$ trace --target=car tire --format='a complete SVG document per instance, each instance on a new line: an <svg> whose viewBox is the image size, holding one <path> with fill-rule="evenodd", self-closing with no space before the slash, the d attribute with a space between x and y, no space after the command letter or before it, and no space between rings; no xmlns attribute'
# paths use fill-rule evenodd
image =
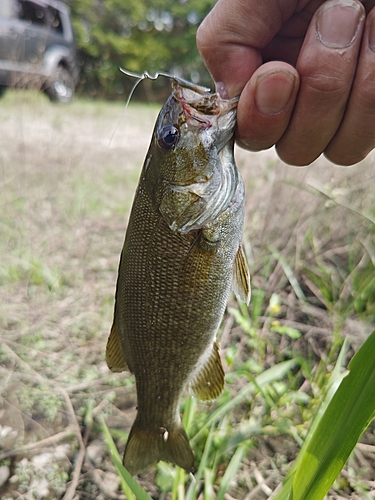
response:
<svg viewBox="0 0 375 500"><path fill-rule="evenodd" d="M71 102L74 96L75 90L75 86L74 81L71 75L67 69L63 66L59 65L56 69L53 75L48 80L46 85L45 92L47 94L51 101L58 102L65 104Z"/></svg>
<svg viewBox="0 0 375 500"><path fill-rule="evenodd" d="M7 86L3 85L0 85L0 97L2 97L7 89Z"/></svg>

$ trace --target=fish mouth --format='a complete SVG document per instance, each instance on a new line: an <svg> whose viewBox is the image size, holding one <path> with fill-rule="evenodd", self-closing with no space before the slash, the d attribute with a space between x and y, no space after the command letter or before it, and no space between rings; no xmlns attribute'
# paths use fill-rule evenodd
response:
<svg viewBox="0 0 375 500"><path fill-rule="evenodd" d="M186 122L190 125L197 125L203 128L208 128L216 125L222 128L230 129L234 127L236 116L236 112L239 96L229 99L222 99L218 93L212 93L208 88L191 83L179 78L174 77L172 83L172 94L175 99L180 105L184 113Z"/></svg>

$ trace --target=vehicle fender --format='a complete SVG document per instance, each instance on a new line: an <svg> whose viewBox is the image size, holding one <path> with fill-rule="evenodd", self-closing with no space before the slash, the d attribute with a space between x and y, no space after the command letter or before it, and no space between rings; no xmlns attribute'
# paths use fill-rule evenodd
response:
<svg viewBox="0 0 375 500"><path fill-rule="evenodd" d="M47 77L52 75L57 67L62 61L66 63L67 68L70 69L71 64L70 61L71 57L71 53L69 49L61 45L56 45L46 50L43 63L43 72Z"/></svg>

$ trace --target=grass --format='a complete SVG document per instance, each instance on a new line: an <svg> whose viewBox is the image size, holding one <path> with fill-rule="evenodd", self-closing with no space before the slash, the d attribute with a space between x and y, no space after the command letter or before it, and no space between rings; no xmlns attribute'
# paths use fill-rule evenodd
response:
<svg viewBox="0 0 375 500"><path fill-rule="evenodd" d="M53 105L44 97L27 92L8 92L1 101L0 120L0 232L0 464L9 469L10 479L0 488L0 499L81 499L132 498L121 476L115 448L122 454L136 409L134 382L129 374L110 374L104 362L105 344L111 322L118 261L135 186L152 131L157 108L133 104L126 111L121 104L78 100L66 107ZM163 463L138 477L137 482L150 498L174 500L216 499L260 500L272 497L289 472L333 380L340 376L373 328L375 316L374 178L373 157L350 169L341 169L321 160L308 169L287 168L270 152L255 154L236 152L247 189L246 224L243 238L252 273L253 294L249 309L231 299L219 333L226 370L226 387L221 397L210 405L199 403L187 394L181 409L199 467L194 481L182 470ZM375 457L374 425L370 424L329 493L329 498L372 498Z"/></svg>

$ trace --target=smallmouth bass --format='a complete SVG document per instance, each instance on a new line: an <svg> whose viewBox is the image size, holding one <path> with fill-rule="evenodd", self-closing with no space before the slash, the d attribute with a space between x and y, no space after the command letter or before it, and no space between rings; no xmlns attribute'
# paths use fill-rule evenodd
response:
<svg viewBox="0 0 375 500"><path fill-rule="evenodd" d="M184 389L189 386L196 397L202 400L215 400L223 390L224 376L216 334L224 313L231 288L240 299L248 303L250 298L250 278L245 256L241 244L244 214L244 185L234 161L233 151L234 143L233 136L238 98L226 100L204 88L171 76L172 92L158 116L135 196L119 265L113 324L106 348L106 362L113 372L128 370L135 375L138 404L138 412L130 432L124 455L123 465L134 475L162 460L171 462L190 472L194 467L194 457L180 419L179 406Z"/></svg>

